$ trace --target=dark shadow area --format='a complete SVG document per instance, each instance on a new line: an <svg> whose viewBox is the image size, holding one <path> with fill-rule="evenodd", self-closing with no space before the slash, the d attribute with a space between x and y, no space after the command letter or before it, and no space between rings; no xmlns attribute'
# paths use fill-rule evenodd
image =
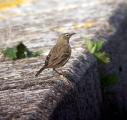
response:
<svg viewBox="0 0 127 120"><path fill-rule="evenodd" d="M72 88L70 91L67 92L70 94L65 94L62 99L57 105L55 109L50 117L50 119L48 120L78 120L79 118L79 111L78 100L77 102L78 97L76 93L77 93L75 90L75 86L73 90Z"/></svg>
<svg viewBox="0 0 127 120"><path fill-rule="evenodd" d="M103 96L104 112L102 120L110 120L108 119L117 120L126 120L127 118L127 11L127 4L120 4L118 8L114 13L114 15L110 17L109 22L115 30L114 34L106 38L107 39L107 43L105 44L104 49L109 55L111 59L111 63L108 65L103 65L99 66L99 71L103 71L103 73L111 74L114 73L118 75L119 79L118 83L115 85L105 88L105 90L101 92L103 92Z"/></svg>
<svg viewBox="0 0 127 120"><path fill-rule="evenodd" d="M96 69L95 68L91 69L88 69L88 70L80 79L74 80L74 78L77 78L72 76L72 79L71 77L69 78L73 83L74 87L70 90L69 90L67 94L65 94L59 102L54 110L51 115L49 120L94 120L99 120L100 115L101 104L100 95L99 90L100 92L98 81L99 80L94 78L98 78L96 73ZM76 68L80 68L77 63L75 66Z"/></svg>

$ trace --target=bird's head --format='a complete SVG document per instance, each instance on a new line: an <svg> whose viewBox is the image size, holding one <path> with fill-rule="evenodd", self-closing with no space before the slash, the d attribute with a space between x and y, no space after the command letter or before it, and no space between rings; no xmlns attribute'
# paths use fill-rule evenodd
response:
<svg viewBox="0 0 127 120"><path fill-rule="evenodd" d="M65 33L61 34L58 40L65 42L63 41L65 41L69 42L69 38L70 39L72 35L77 34L75 33Z"/></svg>

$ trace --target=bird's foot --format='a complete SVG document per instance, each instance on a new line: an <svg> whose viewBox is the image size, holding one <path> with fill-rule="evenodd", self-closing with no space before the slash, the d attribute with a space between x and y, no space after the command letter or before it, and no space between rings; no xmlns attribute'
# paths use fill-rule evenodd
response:
<svg viewBox="0 0 127 120"><path fill-rule="evenodd" d="M52 70L54 71L58 74L61 75L63 74L59 72L55 69Z"/></svg>
<svg viewBox="0 0 127 120"><path fill-rule="evenodd" d="M55 69L53 69L55 72L61 76L61 75L65 78L66 78L67 81L70 85L70 81L68 80L68 76L66 71L62 71L61 69L61 72L59 72Z"/></svg>
<svg viewBox="0 0 127 120"><path fill-rule="evenodd" d="M56 73L65 77L67 77L67 73L66 72L61 70L61 72L59 72L55 69L53 69Z"/></svg>

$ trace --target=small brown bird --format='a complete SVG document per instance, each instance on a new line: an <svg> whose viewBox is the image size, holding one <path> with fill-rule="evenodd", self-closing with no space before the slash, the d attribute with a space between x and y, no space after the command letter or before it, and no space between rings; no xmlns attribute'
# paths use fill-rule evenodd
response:
<svg viewBox="0 0 127 120"><path fill-rule="evenodd" d="M51 50L46 58L44 66L37 72L35 76L38 76L44 69L49 68L53 68L53 70L57 72L57 73L61 75L63 73L60 73L55 69L61 67L65 65L69 59L71 55L71 48L69 42L70 37L76 33L63 33L65 34L61 34L56 43L56 44Z"/></svg>

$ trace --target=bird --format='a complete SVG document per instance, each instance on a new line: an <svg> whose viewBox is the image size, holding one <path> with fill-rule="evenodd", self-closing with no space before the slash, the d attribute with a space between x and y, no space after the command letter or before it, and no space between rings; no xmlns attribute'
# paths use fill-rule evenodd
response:
<svg viewBox="0 0 127 120"><path fill-rule="evenodd" d="M77 33L62 33L58 38L55 45L54 46L50 51L45 60L45 62L42 68L38 71L37 72L35 75L36 78L43 70L44 70L48 68L52 68L53 70L54 71L61 75L64 75L56 70L56 69L61 67L65 65L68 61L71 55L71 47L69 43L69 41L72 35L73 37L73 35Z"/></svg>

